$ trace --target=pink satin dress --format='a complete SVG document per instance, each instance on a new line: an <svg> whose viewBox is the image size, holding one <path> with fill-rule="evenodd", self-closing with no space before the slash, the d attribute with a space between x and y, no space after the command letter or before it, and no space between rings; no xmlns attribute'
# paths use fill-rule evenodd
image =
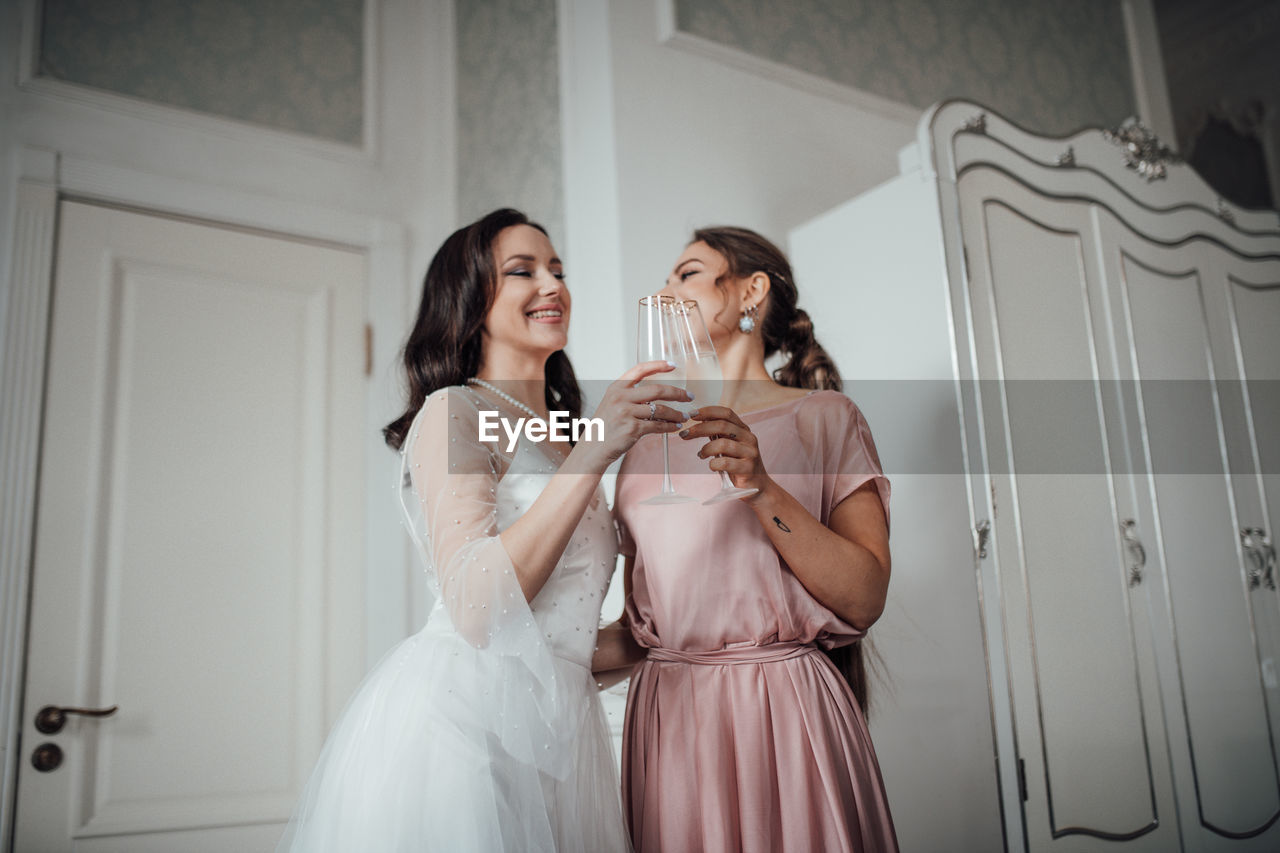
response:
<svg viewBox="0 0 1280 853"><path fill-rule="evenodd" d="M815 851L897 851L897 842L881 775L864 716L844 678L821 650L852 643L863 635L813 598L781 559L752 511L744 503L641 505L661 484L661 444L656 436L644 439L626 456L619 476L616 504L623 552L635 554L632 594L625 605L635 639L650 652L632 676L625 718L622 777L624 809L637 853L811 853ZM840 392L823 391L742 416L757 436L766 470L824 524L835 505L872 480L888 515L889 483L882 473L868 425L854 404ZM671 439L673 485L686 494L709 498L720 482L695 455L701 440Z"/></svg>

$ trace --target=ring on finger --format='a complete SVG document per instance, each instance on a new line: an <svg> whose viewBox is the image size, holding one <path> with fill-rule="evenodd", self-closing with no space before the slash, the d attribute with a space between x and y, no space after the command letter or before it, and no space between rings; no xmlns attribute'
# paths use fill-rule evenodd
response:
<svg viewBox="0 0 1280 853"><path fill-rule="evenodd" d="M649 413L648 420L654 420L656 416L656 401L649 401Z"/></svg>

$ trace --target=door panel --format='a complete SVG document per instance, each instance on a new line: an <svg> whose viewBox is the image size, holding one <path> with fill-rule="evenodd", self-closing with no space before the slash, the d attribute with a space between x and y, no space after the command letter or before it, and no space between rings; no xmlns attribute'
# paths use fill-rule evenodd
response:
<svg viewBox="0 0 1280 853"><path fill-rule="evenodd" d="M1232 334L1219 349L1227 352L1218 359L1225 362L1233 351L1238 360L1238 375L1244 376L1249 430L1240 443L1249 445L1246 455L1258 475L1234 477L1241 526L1261 529L1265 535L1256 550L1242 554L1248 577L1247 582L1259 644L1260 671L1270 714L1273 758L1280 749L1280 594L1274 552L1280 528L1280 333L1280 261L1265 264L1236 262L1227 274L1230 299L1227 307Z"/></svg>
<svg viewBox="0 0 1280 853"><path fill-rule="evenodd" d="M961 214L966 234L975 346L986 424L987 464L996 487L995 547L1008 641L1018 752L1026 764L1026 824L1030 850L1112 850L1119 839L1129 839L1126 849L1165 850L1178 842L1153 655L1144 613L1134 611L1128 579L1132 558L1120 525L1136 512L1123 508L1131 490L1118 490L1111 469L1115 385L1105 304L1096 264L1096 239L1088 206L1042 199L993 173L975 169L960 180Z"/></svg>
<svg viewBox="0 0 1280 853"><path fill-rule="evenodd" d="M63 203L60 218L23 729L24 757L39 743L55 743L66 756L58 770L40 774L24 759L19 782L17 850L272 849L336 711L361 668L362 412L363 259L357 252L79 203ZM57 734L41 734L31 722L45 705L120 706L108 719L74 718Z"/></svg>
<svg viewBox="0 0 1280 853"><path fill-rule="evenodd" d="M1249 446L1244 456L1253 464L1246 475L1233 477L1241 528L1257 528L1264 536L1241 537L1242 561L1246 571L1245 583L1253 617L1261 685L1265 695L1269 717L1270 753L1273 771L1280 773L1280 687L1280 578L1275 577L1275 545L1280 526L1280 333L1280 261L1258 263L1227 256L1225 312L1228 316L1227 331L1214 344L1219 362L1229 363L1235 355L1238 375L1244 377L1247 435L1241 433L1238 443ZM1262 836L1272 844L1280 843L1280 828L1274 826ZM1254 544L1252 553L1243 546Z"/></svg>
<svg viewBox="0 0 1280 853"><path fill-rule="evenodd" d="M1249 432L1240 443L1248 445L1246 456L1259 477L1236 477L1242 524L1263 529L1273 548L1280 528L1280 332L1280 261L1268 263L1246 263L1233 258L1234 262L1226 275L1228 286L1228 332L1216 346L1220 361L1228 362L1235 356L1238 376L1246 377L1245 385ZM1274 583L1262 582L1251 589L1259 619L1263 613L1280 613L1276 590L1280 580L1273 577ZM1268 690L1277 690L1276 677L1266 678ZM1280 643L1269 648L1268 655L1275 655L1280 648ZM1265 572L1256 562L1246 562L1254 569Z"/></svg>
<svg viewBox="0 0 1280 853"><path fill-rule="evenodd" d="M1168 574L1162 597L1150 599L1178 798L1183 840L1187 850L1271 851L1280 843L1280 780L1276 760L1280 713L1274 667L1280 640L1280 616L1274 589L1250 587L1240 529L1269 526L1263 456L1275 457L1276 425L1266 427L1275 387L1252 379L1280 373L1270 341L1278 317L1262 285L1280 280L1278 260L1250 259L1209 238L1164 245L1141 237L1105 210L1100 212L1105 243L1101 252L1112 284L1118 350L1124 352L1137 402L1132 413L1140 446L1136 480L1150 496L1154 536L1150 545ZM1243 299L1232 279L1252 282Z"/></svg>
<svg viewBox="0 0 1280 853"><path fill-rule="evenodd" d="M1199 272L1180 274L1160 271L1125 258L1123 273L1141 385L1154 488L1160 521L1162 562L1166 566L1189 752L1200 817L1205 827L1222 835L1247 833L1267 824L1280 808L1280 792L1272 749L1267 704L1259 675L1252 616L1242 574L1234 504L1225 470L1225 442L1216 394L1204 281Z"/></svg>

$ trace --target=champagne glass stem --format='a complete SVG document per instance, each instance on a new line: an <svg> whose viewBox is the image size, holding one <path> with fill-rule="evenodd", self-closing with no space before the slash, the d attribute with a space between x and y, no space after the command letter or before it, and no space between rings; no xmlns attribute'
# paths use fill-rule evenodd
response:
<svg viewBox="0 0 1280 853"><path fill-rule="evenodd" d="M663 465L664 469L662 491L665 495L675 492L670 475L669 450L669 435L664 433L662 438Z"/></svg>

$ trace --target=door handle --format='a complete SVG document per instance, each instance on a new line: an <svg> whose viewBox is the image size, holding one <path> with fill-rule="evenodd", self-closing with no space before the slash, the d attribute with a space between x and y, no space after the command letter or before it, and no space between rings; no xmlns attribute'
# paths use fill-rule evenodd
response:
<svg viewBox="0 0 1280 853"><path fill-rule="evenodd" d="M1128 583L1130 587L1136 586L1142 582L1146 559L1145 549L1137 533L1135 519L1125 519L1121 524L1121 532L1130 557L1128 568Z"/></svg>
<svg viewBox="0 0 1280 853"><path fill-rule="evenodd" d="M1276 562L1276 549L1263 529L1254 527L1245 527L1240 532L1242 547L1252 566L1247 569L1249 588L1254 589L1264 584L1268 589L1277 589L1274 574Z"/></svg>
<svg viewBox="0 0 1280 853"><path fill-rule="evenodd" d="M118 706L114 705L109 708L95 709L62 707L49 705L44 707L36 714L34 723L37 730L45 734L53 734L58 732L65 726L67 715L77 715L95 718L103 718L108 717L116 713Z"/></svg>
<svg viewBox="0 0 1280 853"><path fill-rule="evenodd" d="M974 545L978 559L986 559L988 552L987 547L990 534L991 525L989 520L984 520L975 526L974 531Z"/></svg>

